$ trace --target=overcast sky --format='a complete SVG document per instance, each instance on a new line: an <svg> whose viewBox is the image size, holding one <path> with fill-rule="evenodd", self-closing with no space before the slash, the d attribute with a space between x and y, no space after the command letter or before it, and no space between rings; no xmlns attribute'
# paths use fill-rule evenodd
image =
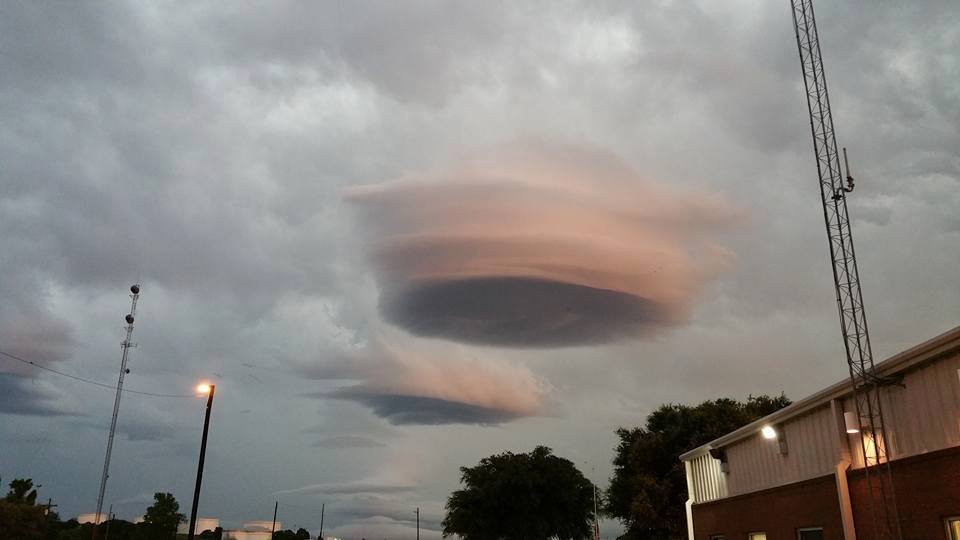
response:
<svg viewBox="0 0 960 540"><path fill-rule="evenodd" d="M845 367L789 2L492 2L188 3L0 2L0 350L91 380L115 385L130 283L142 283L127 389L185 395L202 378L217 385L200 513L231 525L269 517L278 499L282 524L319 531L321 503L326 505L325 533L351 537L412 538L415 507L422 508L425 537L438 536L444 500L460 481L458 469L492 453L548 445L603 486L610 475L616 428L638 426L657 404L783 392L796 399L845 377ZM960 5L944 2L822 2L817 13L839 143L848 147L857 187L849 200L874 351L881 359L956 326L960 320ZM0 477L32 476L65 517L94 511L114 393L0 358ZM123 396L106 502L124 519L140 516L155 491L170 491L189 510L203 415L202 399Z"/></svg>

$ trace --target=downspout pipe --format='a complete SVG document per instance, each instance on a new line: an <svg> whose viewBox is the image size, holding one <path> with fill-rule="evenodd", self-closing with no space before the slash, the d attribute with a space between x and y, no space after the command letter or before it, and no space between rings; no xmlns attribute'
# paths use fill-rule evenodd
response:
<svg viewBox="0 0 960 540"><path fill-rule="evenodd" d="M843 400L832 399L830 404L835 426L834 428L835 444L840 456L835 468L835 476L844 540L857 540L856 532L849 488L847 472L851 469L851 454L849 440L844 419Z"/></svg>
<svg viewBox="0 0 960 540"><path fill-rule="evenodd" d="M844 457L836 466L835 475L843 530L844 540L857 540L848 482L847 472L850 468L851 464L849 460Z"/></svg>
<svg viewBox="0 0 960 540"><path fill-rule="evenodd" d="M685 503L685 507L687 531L687 536L688 540L695 540L694 531L694 524L693 520L692 507L695 501L695 494L691 462L684 460L685 474L687 485L688 497Z"/></svg>

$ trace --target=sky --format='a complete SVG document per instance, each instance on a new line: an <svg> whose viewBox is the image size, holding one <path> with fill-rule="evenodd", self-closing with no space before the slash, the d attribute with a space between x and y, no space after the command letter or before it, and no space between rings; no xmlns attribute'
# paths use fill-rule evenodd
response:
<svg viewBox="0 0 960 540"><path fill-rule="evenodd" d="M603 488L610 475L617 428L638 426L657 405L765 393L800 398L846 376L796 43L788 2L409 2L98 3L6 2L0 9L0 350L108 386L116 383L131 283L141 283L126 389L186 396L200 379L217 384L200 510L228 527L270 517L276 500L282 525L319 531L321 505L325 505L325 535L411 539L418 506L425 538L438 538L446 496L459 485L459 469L494 453L550 446ZM818 3L818 24L839 143L848 148L857 188L848 198L875 355L879 360L950 329L960 322L960 7L951 2L869 3ZM32 477L65 517L94 511L114 392L2 358L0 364L0 478ZM170 491L189 509L203 418L202 398L123 395L105 504L129 520L141 514L155 491ZM617 522L604 522L603 536L619 534Z"/></svg>

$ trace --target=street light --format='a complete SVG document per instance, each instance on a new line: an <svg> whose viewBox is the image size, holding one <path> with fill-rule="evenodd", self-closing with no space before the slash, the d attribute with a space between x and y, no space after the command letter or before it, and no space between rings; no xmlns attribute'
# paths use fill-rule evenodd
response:
<svg viewBox="0 0 960 540"><path fill-rule="evenodd" d="M196 388L199 395L207 395L207 401L202 439L198 465L195 489L192 506L188 535L188 540L194 540L197 514L199 496L200 492L208 433L210 417L215 390L215 385L203 383Z"/></svg>

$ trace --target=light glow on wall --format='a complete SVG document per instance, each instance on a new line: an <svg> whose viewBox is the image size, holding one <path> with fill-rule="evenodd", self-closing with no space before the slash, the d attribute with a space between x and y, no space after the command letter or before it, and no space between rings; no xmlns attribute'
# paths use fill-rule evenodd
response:
<svg viewBox="0 0 960 540"><path fill-rule="evenodd" d="M777 438L777 433L775 429L770 425L766 425L761 429L761 433L764 438L770 440Z"/></svg>

